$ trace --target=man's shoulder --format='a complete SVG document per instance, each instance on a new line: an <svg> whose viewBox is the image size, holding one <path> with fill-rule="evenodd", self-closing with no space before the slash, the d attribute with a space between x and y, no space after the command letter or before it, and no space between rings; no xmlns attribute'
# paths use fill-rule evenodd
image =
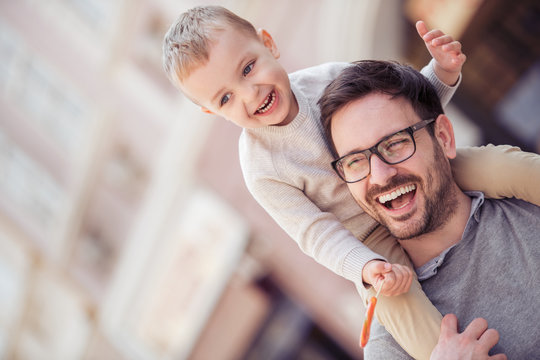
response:
<svg viewBox="0 0 540 360"><path fill-rule="evenodd" d="M488 233L492 242L497 238L501 239L508 236L517 236L518 239L527 242L532 239L536 239L537 233L540 232L540 207L534 204L521 200L513 198L507 198L503 199L485 199L483 204L473 214L475 220L479 227L478 230L482 233Z"/></svg>
<svg viewBox="0 0 540 360"><path fill-rule="evenodd" d="M540 214L540 207L536 205L520 199L514 198L508 198L496 199L486 198L482 206L495 212L508 212L512 214L523 213L530 213L533 215Z"/></svg>

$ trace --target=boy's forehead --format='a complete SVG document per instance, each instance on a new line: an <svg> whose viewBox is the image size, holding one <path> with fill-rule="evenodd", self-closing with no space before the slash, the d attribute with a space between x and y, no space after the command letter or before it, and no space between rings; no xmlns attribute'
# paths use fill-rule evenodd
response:
<svg viewBox="0 0 540 360"><path fill-rule="evenodd" d="M181 87L184 93L195 102L203 106L207 102L212 100L213 96L222 88L227 86L231 80L235 78L246 58L262 48L264 48L256 36L251 36L243 31L228 27L230 28L213 30L213 35L209 37L208 48L208 59L193 66L185 77L181 82Z"/></svg>

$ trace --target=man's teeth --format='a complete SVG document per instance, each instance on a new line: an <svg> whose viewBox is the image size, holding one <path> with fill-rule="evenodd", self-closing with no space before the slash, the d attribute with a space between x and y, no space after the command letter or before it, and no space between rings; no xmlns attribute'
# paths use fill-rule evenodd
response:
<svg viewBox="0 0 540 360"><path fill-rule="evenodd" d="M257 110L258 113L264 113L270 109L273 104L275 100L275 94L273 91L266 99L265 101Z"/></svg>
<svg viewBox="0 0 540 360"><path fill-rule="evenodd" d="M402 195L412 191L416 189L416 185L409 185L400 188L393 192L392 193L380 196L378 199L381 204L383 204L389 201L391 201Z"/></svg>

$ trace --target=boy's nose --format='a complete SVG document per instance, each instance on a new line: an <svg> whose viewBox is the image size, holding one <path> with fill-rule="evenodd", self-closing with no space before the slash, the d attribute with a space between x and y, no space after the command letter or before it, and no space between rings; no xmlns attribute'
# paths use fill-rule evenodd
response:
<svg viewBox="0 0 540 360"><path fill-rule="evenodd" d="M396 174L397 170L394 165L390 165L381 160L377 155L373 154L370 160L370 167L371 165L369 180L370 183L375 184L382 186L387 184L388 180Z"/></svg>
<svg viewBox="0 0 540 360"><path fill-rule="evenodd" d="M245 102L249 102L254 100L257 99L258 90L258 86L250 84L245 84L245 85L241 87L240 94L240 95Z"/></svg>

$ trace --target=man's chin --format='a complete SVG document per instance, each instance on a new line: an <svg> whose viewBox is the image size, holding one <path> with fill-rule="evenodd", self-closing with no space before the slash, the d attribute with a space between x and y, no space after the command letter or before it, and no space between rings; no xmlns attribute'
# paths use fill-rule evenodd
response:
<svg viewBox="0 0 540 360"><path fill-rule="evenodd" d="M407 220L409 221L383 221L381 222L389 231L393 236L399 240L408 240L422 234L424 227L419 221Z"/></svg>

